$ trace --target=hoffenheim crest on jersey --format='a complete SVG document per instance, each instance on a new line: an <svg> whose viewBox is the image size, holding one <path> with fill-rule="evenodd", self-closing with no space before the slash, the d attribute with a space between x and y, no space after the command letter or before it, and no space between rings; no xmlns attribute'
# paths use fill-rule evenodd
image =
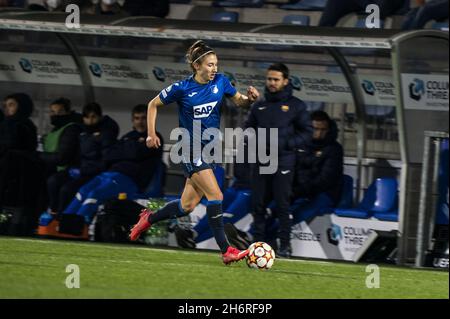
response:
<svg viewBox="0 0 450 319"><path fill-rule="evenodd" d="M217 94L219 91L218 87L216 86L218 85L213 85L211 89L214 94Z"/></svg>

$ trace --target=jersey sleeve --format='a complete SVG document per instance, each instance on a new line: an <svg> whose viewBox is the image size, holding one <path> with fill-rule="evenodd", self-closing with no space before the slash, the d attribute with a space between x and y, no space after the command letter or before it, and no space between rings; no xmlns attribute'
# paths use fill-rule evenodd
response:
<svg viewBox="0 0 450 319"><path fill-rule="evenodd" d="M160 92L159 97L163 104L167 105L168 104L178 101L183 95L183 91L182 87L179 82L177 82L173 84L164 89Z"/></svg>
<svg viewBox="0 0 450 319"><path fill-rule="evenodd" d="M229 97L233 97L237 93L237 89L234 87L232 85L228 78L225 76L223 76L222 83L224 90L224 94Z"/></svg>

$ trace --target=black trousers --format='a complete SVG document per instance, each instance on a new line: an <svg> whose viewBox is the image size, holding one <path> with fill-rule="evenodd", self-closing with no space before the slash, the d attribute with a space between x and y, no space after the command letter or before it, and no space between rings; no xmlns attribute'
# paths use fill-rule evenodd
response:
<svg viewBox="0 0 450 319"><path fill-rule="evenodd" d="M80 187L89 181L93 176L81 176L77 179L73 179L66 170L64 171L58 172L50 176L47 181L47 185L49 201L49 206L51 211L55 212L62 213L72 200L78 191Z"/></svg>
<svg viewBox="0 0 450 319"><path fill-rule="evenodd" d="M11 221L8 232L13 235L24 236L33 235L38 223L39 216L46 207L45 180L45 165L38 158L34 152L12 150L6 152L0 156L0 208L5 207L12 208L15 213Z"/></svg>
<svg viewBox="0 0 450 319"><path fill-rule="evenodd" d="M266 228L267 208L268 204L273 200L275 201L275 209L277 213L279 221L279 231L277 236L280 240L281 249L289 246L292 223L291 217L289 212L290 200L293 184L294 168L278 169L276 173L264 175L259 173L259 167L254 167L252 174L252 208L254 220L254 237L255 241L264 241L266 236L265 232Z"/></svg>

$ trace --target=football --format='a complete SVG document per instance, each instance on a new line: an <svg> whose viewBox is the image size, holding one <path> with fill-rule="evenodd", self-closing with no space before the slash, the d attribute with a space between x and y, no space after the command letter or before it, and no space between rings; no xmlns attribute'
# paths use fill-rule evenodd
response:
<svg viewBox="0 0 450 319"><path fill-rule="evenodd" d="M269 244L262 242L255 242L249 246L249 253L247 256L247 263L248 267L256 269L262 269L260 270L270 269L273 265L275 258L275 252Z"/></svg>

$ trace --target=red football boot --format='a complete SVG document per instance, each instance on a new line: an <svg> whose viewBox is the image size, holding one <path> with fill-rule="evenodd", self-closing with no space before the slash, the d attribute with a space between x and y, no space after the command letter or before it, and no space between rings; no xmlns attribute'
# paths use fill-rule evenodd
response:
<svg viewBox="0 0 450 319"><path fill-rule="evenodd" d="M248 255L249 252L248 249L241 251L236 248L229 246L227 250L227 252L222 254L222 257L224 264L229 264L232 262L236 262L244 258Z"/></svg>
<svg viewBox="0 0 450 319"><path fill-rule="evenodd" d="M151 225L148 220L148 218L153 212L147 209L143 209L140 214L140 218L137 224L135 224L131 230L130 236L130 240L132 241L136 241L142 233L149 229Z"/></svg>

